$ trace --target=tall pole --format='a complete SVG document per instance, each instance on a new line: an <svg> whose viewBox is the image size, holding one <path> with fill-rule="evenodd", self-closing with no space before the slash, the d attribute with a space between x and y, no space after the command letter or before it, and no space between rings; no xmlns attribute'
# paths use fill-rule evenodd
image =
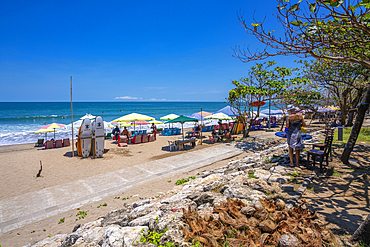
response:
<svg viewBox="0 0 370 247"><path fill-rule="evenodd" d="M201 146L202 144L202 128L203 124L202 119L203 119L202 112L202 107L201 109L201 129L200 127L201 135Z"/></svg>
<svg viewBox="0 0 370 247"><path fill-rule="evenodd" d="M72 157L74 157L74 136L73 121L73 111L72 96L72 76L70 76L70 84L71 100L71 119L72 135Z"/></svg>

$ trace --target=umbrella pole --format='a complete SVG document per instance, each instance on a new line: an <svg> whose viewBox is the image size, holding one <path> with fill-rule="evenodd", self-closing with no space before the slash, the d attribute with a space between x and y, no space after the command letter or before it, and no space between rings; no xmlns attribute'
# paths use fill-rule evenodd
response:
<svg viewBox="0 0 370 247"><path fill-rule="evenodd" d="M54 142L55 140L55 127L54 129Z"/></svg>
<svg viewBox="0 0 370 247"><path fill-rule="evenodd" d="M202 107L201 110L201 124L200 128L201 134L201 143L200 143L202 146L202 124L203 126L202 117L203 119L202 114Z"/></svg>
<svg viewBox="0 0 370 247"><path fill-rule="evenodd" d="M183 123L181 123L182 125L182 138L184 141L184 134L183 127Z"/></svg>

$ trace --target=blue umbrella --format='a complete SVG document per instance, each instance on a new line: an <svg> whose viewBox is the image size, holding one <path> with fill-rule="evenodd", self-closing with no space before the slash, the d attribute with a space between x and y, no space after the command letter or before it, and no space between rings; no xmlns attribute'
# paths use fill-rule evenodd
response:
<svg viewBox="0 0 370 247"><path fill-rule="evenodd" d="M237 109L234 108L230 106L227 106L213 113L214 114L219 113L223 113L231 117L235 117L234 118L236 117L238 113Z"/></svg>
<svg viewBox="0 0 370 247"><path fill-rule="evenodd" d="M204 119L201 115L197 113L194 113L190 115L187 117L198 119L200 121L204 121Z"/></svg>

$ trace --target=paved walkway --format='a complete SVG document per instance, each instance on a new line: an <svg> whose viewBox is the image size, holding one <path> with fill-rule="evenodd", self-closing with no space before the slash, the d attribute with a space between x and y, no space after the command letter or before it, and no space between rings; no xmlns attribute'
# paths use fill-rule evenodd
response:
<svg viewBox="0 0 370 247"><path fill-rule="evenodd" d="M123 191L135 185L152 180L156 180L162 177L179 174L209 165L220 160L226 159L240 154L244 151L257 146L257 142L245 142L227 143L181 154L119 170L98 175L59 186L50 187L42 190L21 195L5 199L0 201L0 235L7 232L61 213L80 207L85 204L100 200L107 196L113 195Z"/></svg>

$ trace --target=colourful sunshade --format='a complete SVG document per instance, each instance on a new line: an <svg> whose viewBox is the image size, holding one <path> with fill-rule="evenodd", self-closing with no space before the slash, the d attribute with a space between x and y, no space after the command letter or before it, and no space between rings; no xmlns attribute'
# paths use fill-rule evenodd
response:
<svg viewBox="0 0 370 247"><path fill-rule="evenodd" d="M219 112L220 113L216 113L209 116L205 117L205 119L211 119L226 120L233 120L235 119L223 113Z"/></svg>
<svg viewBox="0 0 370 247"><path fill-rule="evenodd" d="M155 118L145 115L137 113L132 113L127 115L126 115L112 121L113 122L125 122L132 121L149 120L154 120Z"/></svg>
<svg viewBox="0 0 370 247"><path fill-rule="evenodd" d="M160 120L171 120L176 118L180 116L179 115L173 114L168 114L168 115L161 117Z"/></svg>
<svg viewBox="0 0 370 247"><path fill-rule="evenodd" d="M55 132L53 131L57 132L53 129L40 129L36 131L35 130L34 134L46 133L51 132Z"/></svg>
<svg viewBox="0 0 370 247"><path fill-rule="evenodd" d="M40 129L52 129L61 128L65 128L66 126L62 124L54 123L50 124L49 124L39 128Z"/></svg>

